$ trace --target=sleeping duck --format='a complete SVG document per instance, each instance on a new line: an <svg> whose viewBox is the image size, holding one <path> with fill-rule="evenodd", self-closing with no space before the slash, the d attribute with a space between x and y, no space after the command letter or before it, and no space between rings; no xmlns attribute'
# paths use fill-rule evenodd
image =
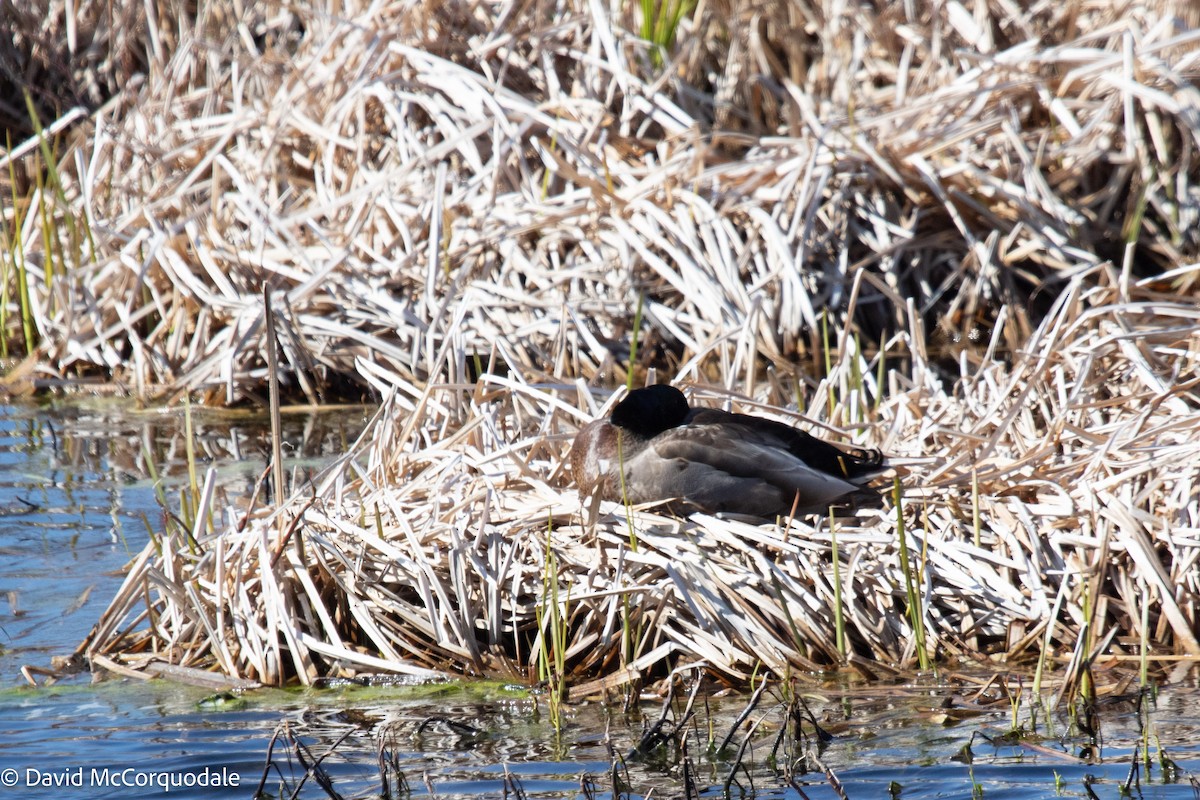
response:
<svg viewBox="0 0 1200 800"><path fill-rule="evenodd" d="M613 410L610 418L592 421L580 430L569 453L572 473L582 496L599 490L601 498L638 504L678 500L708 513L731 512L769 518L803 509L818 509L857 491L884 468L879 451L846 451L783 423L710 408L691 408L681 391L668 385L655 385L632 391ZM619 467L623 463L624 485Z"/></svg>

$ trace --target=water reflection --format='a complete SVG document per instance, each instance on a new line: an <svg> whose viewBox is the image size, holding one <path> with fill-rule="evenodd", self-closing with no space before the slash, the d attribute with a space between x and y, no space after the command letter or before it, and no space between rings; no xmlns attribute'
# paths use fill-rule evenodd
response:
<svg viewBox="0 0 1200 800"><path fill-rule="evenodd" d="M0 687L25 683L19 669L26 664L49 666L52 658L67 656L82 641L119 585L124 566L147 542L150 531L162 531L163 511L156 499L156 486L172 498L189 479L184 410L141 410L107 398L39 405L0 406L0 600L6 613L0 625ZM225 504L247 499L267 463L270 433L263 415L194 411L192 439L199 481L209 466L215 468ZM365 425L367 410L284 416L286 468L301 481L346 449Z"/></svg>
<svg viewBox="0 0 1200 800"><path fill-rule="evenodd" d="M809 699L822 725L839 732L826 743L811 735L793 740L779 727L784 718L782 696L762 704L748 720L738 722L746 698L713 699L683 729L682 739L640 756L629 753L658 712L649 705L630 715L597 705L574 708L562 739L556 740L548 723L536 721L536 701L424 704L411 699L380 703L346 694L342 701L357 709L353 716L309 714L288 721L286 735L276 742L272 791L287 796L307 773L295 751L297 741L314 754L328 753L329 777L348 796L380 796L379 746L382 741L389 768L402 774L411 794L443 798L516 797L683 797L686 771L700 796L815 798L970 797L977 784L985 797L1089 797L1089 787L1100 796L1118 797L1140 752L1139 724L1148 723L1162 734L1160 719L1169 714L1175 735L1161 740L1167 755L1186 769L1200 767L1200 715L1195 708L1175 717L1179 704L1198 697L1196 684L1163 694L1147 715L1139 717L1133 703L1103 711L1102 745L1089 763L1077 758L1081 737L1066 718L1055 718L1060 737L1028 737L1025 744L1002 742L1011 722L1007 710L994 710L956 724L934 724L931 698L905 692L889 697L887 687L864 689L847 717L845 704L835 697ZM1141 774L1140 796L1148 798L1195 798L1186 773L1166 777L1158 764ZM732 745L718 754L712 746L733 727ZM973 756L969 763L958 757L969 743ZM317 788L300 796L324 797ZM982 740L981 731L995 739L996 745ZM471 726L477 733L465 734L460 726Z"/></svg>

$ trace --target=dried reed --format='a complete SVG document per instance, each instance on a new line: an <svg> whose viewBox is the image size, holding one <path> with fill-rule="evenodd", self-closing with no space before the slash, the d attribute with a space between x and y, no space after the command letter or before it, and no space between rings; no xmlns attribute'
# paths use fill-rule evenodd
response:
<svg viewBox="0 0 1200 800"><path fill-rule="evenodd" d="M670 663L700 661L735 683L764 667L780 674L838 664L830 529L818 519L765 525L699 515L681 519L605 503L593 524L561 473L565 441L600 398L580 385L540 384L485 374L475 386L410 386L390 397L360 444L318 482L274 513L261 513L241 532L233 511L225 528L198 538L198 554L177 536L142 554L89 644L92 653L215 665L228 674L267 682L382 671L425 677L443 674L534 676L546 649L559 647L543 609L555 597L567 632L562 660L578 694L662 672ZM917 664L913 628L905 612L906 580L917 573L926 647L942 663L969 664L999 658L1031 664L1045 646L1053 674L1088 640L1104 645L1082 657L1138 655L1144 614L1155 656L1196 656L1200 499L1197 492L1198 397L1196 375L1200 310L1177 302L1109 304L1114 288L1085 290L1078 279L1008 367L997 361L960 378L952 395L928 363L916 361L911 378L891 371L893 385L856 441L911 459L900 512L922 569L904 574L892 508L864 509L837 519L846 643L853 663ZM759 404L712 387L696 389L700 398L756 406L783 401L764 386ZM281 547L282 531L295 529L305 550ZM836 384L851 372L847 353L828 380ZM623 625L641 633L630 650L623 646ZM840 400L829 415L843 420L852 410ZM547 589L547 563L557 564L557 584ZM637 531L637 549L629 547L628 518Z"/></svg>
<svg viewBox="0 0 1200 800"><path fill-rule="evenodd" d="M909 461L900 513L915 554L926 649L941 661L1037 657L1086 669L1101 654L1199 655L1198 330L1200 59L1196 13L1172 3L959 4L698 4L660 71L661 49L638 39L635 3L606 16L595 3L559 3L553 17L494 3L349 2L336 14L294 3L237 26L175 25L170 47L146 47L146 71L59 149L61 194L87 217L95 251L59 253L60 270L27 272L40 358L37 387L98 374L136 394L236 403L264 396L264 285L272 291L283 389L315 401L360 391L383 399L370 434L320 482L241 528L232 510L225 528L169 533L141 556L87 646L101 657L160 658L275 683L333 672L531 674L552 633L538 626L549 546L557 569L567 647L563 660L579 692L634 679L677 661L704 660L713 672L739 682L761 665L775 671L837 663L828 524L767 525L633 510L635 550L621 508L585 521L561 470L567 438L609 399L597 386L622 382L642 297L636 379L649 369L694 386L701 400L777 410L803 398L809 420ZM842 611L850 663L916 663L892 508L862 509L837 521ZM4 216L11 265L45 259L35 228L63 212L30 189Z"/></svg>
<svg viewBox="0 0 1200 800"><path fill-rule="evenodd" d="M1016 351L1073 276L1111 270L1123 291L1142 278L1167 291L1195 294L1200 231L1196 149L1200 101L1195 13L1170 2L1114 4L1072 0L1022 11L1004 2L882 8L811 5L803 18L787 4L703 3L679 31L670 68L657 71L632 7L610 16L583 2L560 4L554 18L483 3L349 2L335 15L304 3L256 10L235 26L235 4L207 3L200 19L164 3L132 68L146 65L102 110L60 131L58 176L72 208L46 207L36 186L6 210L6 252L20 245L23 264L50 263L37 228L78 212L88 221L95 246L60 246L63 269L30 275L43 386L99 375L142 397L175 397L185 390L222 404L264 399L264 284L279 298L280 371L290 393L316 402L337 395L387 393L390 373L418 383L467 382L475 362L492 358L525 374L620 381L638 297L646 297L641 364L735 388L769 365L785 371L821 352L818 319L826 308L870 344L910 325L910 301L936 346L1002 331L1001 350ZM59 16L14 18L35 52ZM11 156L37 171L40 149L22 145Z"/></svg>

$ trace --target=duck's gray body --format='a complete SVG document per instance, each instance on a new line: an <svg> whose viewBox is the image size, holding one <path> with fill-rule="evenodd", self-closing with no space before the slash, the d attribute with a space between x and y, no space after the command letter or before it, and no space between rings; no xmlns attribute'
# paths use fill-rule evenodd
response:
<svg viewBox="0 0 1200 800"><path fill-rule="evenodd" d="M794 510L821 508L852 493L881 470L882 458L877 452L847 452L795 428L770 420L712 409L691 409L681 391L661 384L633 391L615 408L611 417L590 423L579 432L571 451L571 466L577 486L584 495L598 490L604 499L625 500L633 504L678 501L707 512L731 512L770 518Z"/></svg>

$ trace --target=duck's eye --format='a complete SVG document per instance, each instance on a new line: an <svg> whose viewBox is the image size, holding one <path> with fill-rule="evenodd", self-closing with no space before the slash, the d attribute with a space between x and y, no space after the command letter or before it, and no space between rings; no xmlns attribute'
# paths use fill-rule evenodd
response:
<svg viewBox="0 0 1200 800"><path fill-rule="evenodd" d="M675 460L675 465L678 471L683 472L688 468L688 461L683 458L679 458Z"/></svg>

